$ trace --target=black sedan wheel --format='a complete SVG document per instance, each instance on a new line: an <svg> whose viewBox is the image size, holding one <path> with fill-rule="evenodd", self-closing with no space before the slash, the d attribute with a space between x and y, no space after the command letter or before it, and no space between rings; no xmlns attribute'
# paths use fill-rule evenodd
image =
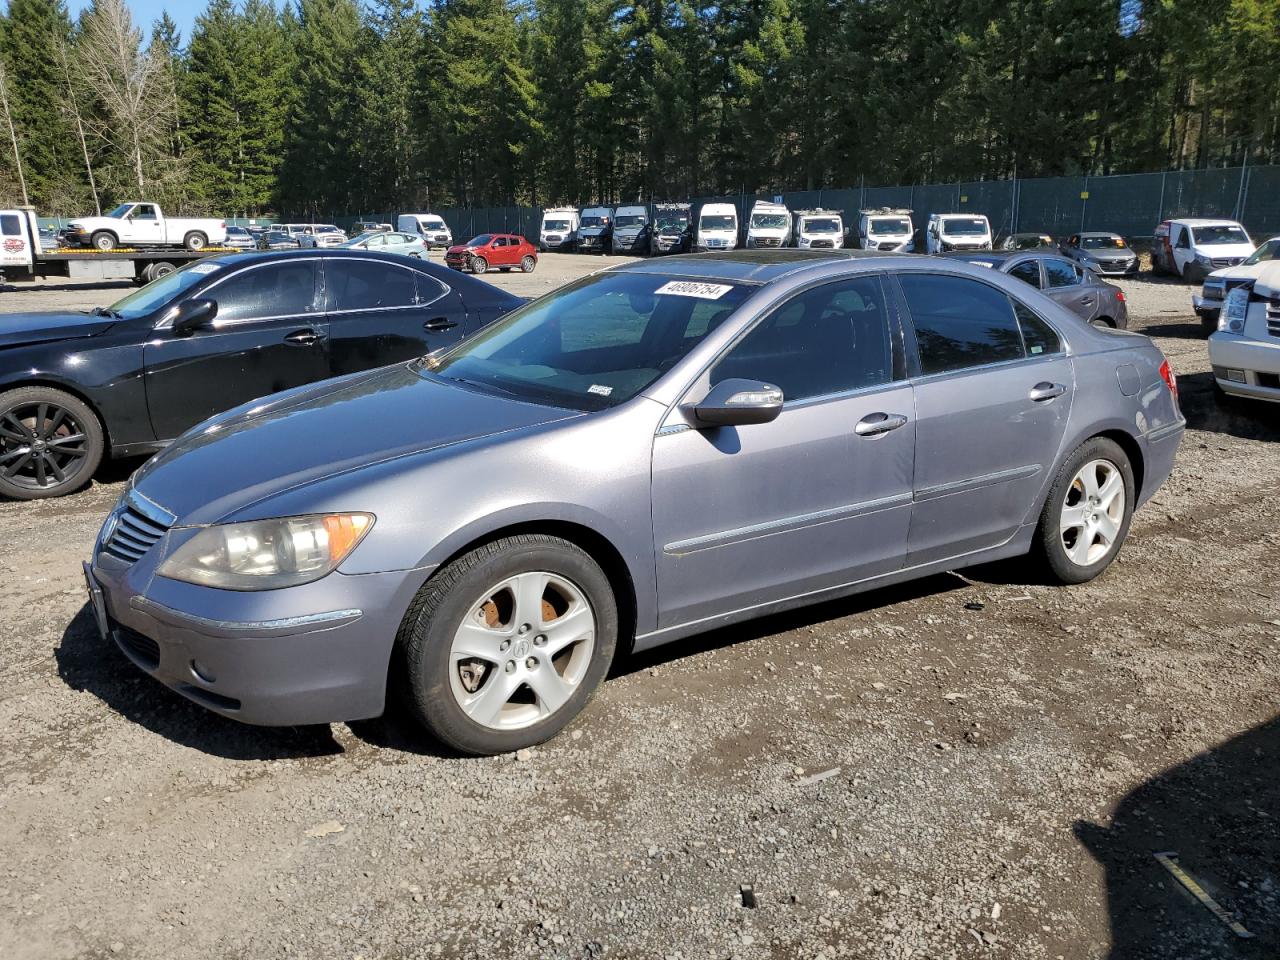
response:
<svg viewBox="0 0 1280 960"><path fill-rule="evenodd" d="M23 387L0 394L0 495L22 500L43 499L67 494L87 483L102 458L104 447L103 429L94 413L78 398L55 389L43 387Z"/></svg>

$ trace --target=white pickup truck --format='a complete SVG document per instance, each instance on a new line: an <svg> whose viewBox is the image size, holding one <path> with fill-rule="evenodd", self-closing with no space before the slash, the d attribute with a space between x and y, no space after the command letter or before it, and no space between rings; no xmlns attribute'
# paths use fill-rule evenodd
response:
<svg viewBox="0 0 1280 960"><path fill-rule="evenodd" d="M91 246L100 251L109 251L119 247L138 247L149 246L182 247L191 251L198 251L210 246L221 246L226 240L226 221L210 218L166 218L158 204L146 202L128 202L120 205L105 216L80 218L71 221L66 230L67 244L75 246Z"/></svg>

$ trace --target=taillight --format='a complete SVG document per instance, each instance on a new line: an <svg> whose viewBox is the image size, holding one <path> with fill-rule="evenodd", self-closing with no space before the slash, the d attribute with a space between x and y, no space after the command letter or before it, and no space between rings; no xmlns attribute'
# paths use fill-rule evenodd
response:
<svg viewBox="0 0 1280 960"><path fill-rule="evenodd" d="M1159 371L1161 377L1172 394L1176 403L1178 400L1178 390L1176 378L1167 359L1165 359L1160 366Z"/></svg>
<svg viewBox="0 0 1280 960"><path fill-rule="evenodd" d="M1125 302L1125 297L1122 291L1117 288L1114 295L1117 302Z"/></svg>

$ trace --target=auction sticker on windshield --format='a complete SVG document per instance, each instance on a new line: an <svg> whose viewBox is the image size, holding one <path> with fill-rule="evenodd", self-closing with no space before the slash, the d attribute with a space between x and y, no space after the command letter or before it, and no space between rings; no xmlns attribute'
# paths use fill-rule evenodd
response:
<svg viewBox="0 0 1280 960"><path fill-rule="evenodd" d="M653 292L660 294L691 297L713 300L719 299L733 289L732 285L684 281L670 281Z"/></svg>
<svg viewBox="0 0 1280 960"><path fill-rule="evenodd" d="M217 264L211 263L199 263L191 266L190 271L197 274L209 274L217 271L221 267Z"/></svg>

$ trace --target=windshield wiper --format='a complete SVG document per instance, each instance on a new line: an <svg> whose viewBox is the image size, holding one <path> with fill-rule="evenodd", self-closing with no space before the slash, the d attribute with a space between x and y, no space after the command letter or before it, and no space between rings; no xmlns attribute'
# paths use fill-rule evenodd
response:
<svg viewBox="0 0 1280 960"><path fill-rule="evenodd" d="M117 320L122 318L121 314L108 308L96 307L91 311L91 315L108 317Z"/></svg>

